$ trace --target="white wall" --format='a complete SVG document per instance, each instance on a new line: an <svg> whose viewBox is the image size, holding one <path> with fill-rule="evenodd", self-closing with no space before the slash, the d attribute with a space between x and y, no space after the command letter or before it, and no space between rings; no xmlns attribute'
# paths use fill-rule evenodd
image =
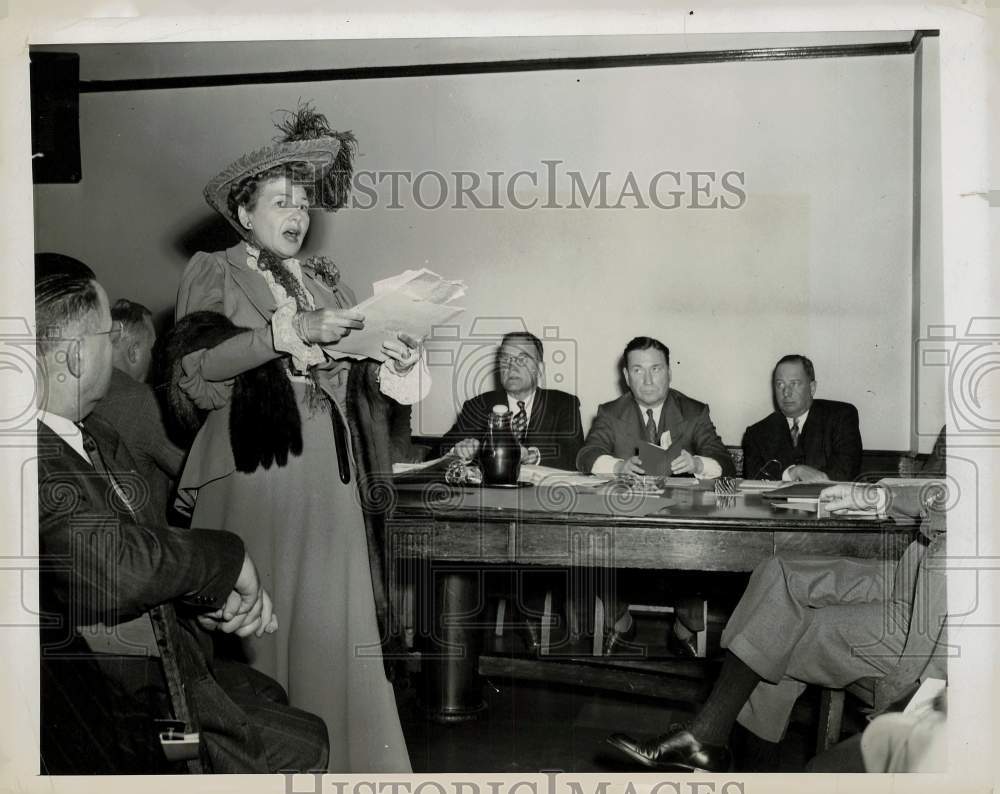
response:
<svg viewBox="0 0 1000 794"><path fill-rule="evenodd" d="M586 425L599 403L618 395L615 361L632 335L655 334L672 348L674 387L708 403L725 442L738 444L744 427L770 411L768 376L775 358L786 352L805 352L816 362L820 395L858 404L868 448L909 448L914 60L910 55L846 59L727 64L89 94L81 96L82 183L36 187L36 249L69 252L92 264L113 295L133 297L160 311L170 306L182 267L212 215L199 195L206 180L235 156L272 138L268 112L310 97L341 127L353 129L362 144L358 169L455 172L543 170L542 159L563 160L562 170L581 170L589 183L599 170L610 171L611 203L630 170L644 183L661 170L743 171L747 200L742 209L511 209L420 209L405 192L402 209L391 209L385 183L376 208L316 218L308 244L333 256L363 298L373 280L422 264L470 285L459 334L467 339L475 317L517 317L491 326L500 332L523 322L535 333L555 327L569 363L550 367L550 382L580 395ZM446 430L461 399L485 386L481 368L459 358L458 381L447 366L435 366L435 390L415 415L414 431L427 434ZM444 59L449 45L441 41L426 60ZM547 197L524 187L519 200ZM558 200L568 201L566 179Z"/></svg>

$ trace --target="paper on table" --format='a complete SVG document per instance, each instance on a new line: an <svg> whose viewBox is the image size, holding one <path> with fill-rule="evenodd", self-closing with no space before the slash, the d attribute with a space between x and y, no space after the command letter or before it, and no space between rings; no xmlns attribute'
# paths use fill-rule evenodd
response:
<svg viewBox="0 0 1000 794"><path fill-rule="evenodd" d="M611 479L593 476L556 468L538 465L525 464L520 467L519 480L536 484L574 486L593 488Z"/></svg>

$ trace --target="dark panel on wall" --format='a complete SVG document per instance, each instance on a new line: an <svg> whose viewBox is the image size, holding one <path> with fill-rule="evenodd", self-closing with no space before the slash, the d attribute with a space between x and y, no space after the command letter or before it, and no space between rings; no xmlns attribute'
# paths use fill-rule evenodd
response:
<svg viewBox="0 0 1000 794"><path fill-rule="evenodd" d="M36 53L31 53L30 74L30 96L32 115L32 128L33 183L78 183L81 178L81 167L79 121L79 56L74 53Z"/></svg>

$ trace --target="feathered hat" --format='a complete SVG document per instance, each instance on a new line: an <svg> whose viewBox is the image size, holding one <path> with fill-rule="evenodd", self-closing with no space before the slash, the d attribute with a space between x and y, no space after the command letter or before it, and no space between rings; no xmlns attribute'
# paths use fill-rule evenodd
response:
<svg viewBox="0 0 1000 794"><path fill-rule="evenodd" d="M314 109L310 103L302 103L296 111L284 111L285 119L274 124L282 134L277 136L274 143L244 155L213 177L203 189L207 203L229 221L242 237L249 240L249 232L230 209L228 199L233 188L246 178L260 174L278 166L303 163L312 175L313 202L315 206L332 212L344 206L349 196L353 170L353 159L358 143L350 131L338 132L331 129L325 116Z"/></svg>

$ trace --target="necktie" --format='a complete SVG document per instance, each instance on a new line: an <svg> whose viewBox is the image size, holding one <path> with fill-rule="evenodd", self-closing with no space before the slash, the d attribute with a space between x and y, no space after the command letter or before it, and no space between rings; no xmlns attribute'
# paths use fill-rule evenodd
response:
<svg viewBox="0 0 1000 794"><path fill-rule="evenodd" d="M123 506L128 510L134 521L136 517L127 494L107 467L99 447L92 435L83 426L79 425L82 436L84 449L97 472L107 478Z"/></svg>
<svg viewBox="0 0 1000 794"><path fill-rule="evenodd" d="M799 424L797 416L793 421L790 432L793 447L797 447L798 442L800 433L800 429Z"/></svg>
<svg viewBox="0 0 1000 794"><path fill-rule="evenodd" d="M512 426L516 437L520 443L523 443L527 428L527 418L525 408L525 401L517 401L518 411L513 417Z"/></svg>
<svg viewBox="0 0 1000 794"><path fill-rule="evenodd" d="M656 422L654 421L652 409L646 409L647 419L645 427L646 439L650 444L657 444L657 429Z"/></svg>

